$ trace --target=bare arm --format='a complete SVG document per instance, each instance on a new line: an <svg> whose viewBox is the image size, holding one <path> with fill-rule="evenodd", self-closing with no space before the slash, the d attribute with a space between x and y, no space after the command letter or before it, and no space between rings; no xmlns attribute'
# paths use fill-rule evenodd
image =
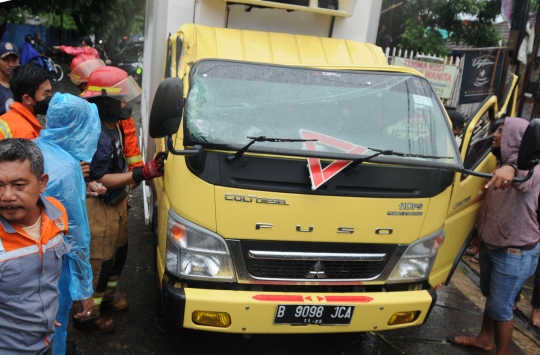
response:
<svg viewBox="0 0 540 355"><path fill-rule="evenodd" d="M122 173L108 174L104 175L101 179L95 180L101 183L109 190L118 188L135 183L132 172L125 172L127 173Z"/></svg>

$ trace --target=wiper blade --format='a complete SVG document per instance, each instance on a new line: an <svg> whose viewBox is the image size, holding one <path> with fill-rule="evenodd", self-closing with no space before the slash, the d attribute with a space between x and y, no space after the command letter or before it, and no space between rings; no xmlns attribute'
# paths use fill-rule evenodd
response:
<svg viewBox="0 0 540 355"><path fill-rule="evenodd" d="M391 150L384 150L373 148L369 148L367 149L380 153L377 155L390 155L406 157L426 158L427 159L451 159L454 157L442 156L434 156L428 155L412 154L408 153L398 152Z"/></svg>
<svg viewBox="0 0 540 355"><path fill-rule="evenodd" d="M376 152L376 153L369 156L365 157L358 158L352 161L347 168L348 171L353 171L351 172L356 173L359 171L355 167L378 156L383 155L389 155L405 157L411 157L431 159L452 159L452 157L423 155L398 152L391 150L384 150L373 148L369 148L367 149Z"/></svg>
<svg viewBox="0 0 540 355"><path fill-rule="evenodd" d="M316 139L300 139L278 138L269 138L265 136L261 136L257 137L246 137L252 140L248 144L243 147L234 154L227 157L227 161L232 162L236 160L241 158L248 148L256 142L300 142L315 141L319 141Z"/></svg>

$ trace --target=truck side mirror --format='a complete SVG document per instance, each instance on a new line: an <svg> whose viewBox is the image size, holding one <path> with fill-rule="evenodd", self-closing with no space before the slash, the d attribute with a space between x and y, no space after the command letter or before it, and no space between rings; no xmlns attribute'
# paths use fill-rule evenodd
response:
<svg viewBox="0 0 540 355"><path fill-rule="evenodd" d="M181 79L174 77L170 77L163 80L158 86L152 107L149 120L149 133L152 138L161 138L175 134L179 129L184 106L183 89L183 83Z"/></svg>
<svg viewBox="0 0 540 355"><path fill-rule="evenodd" d="M183 83L181 79L174 77L170 77L163 80L158 87L151 110L149 121L149 133L152 138L158 138L167 137L167 147L170 153L174 155L181 155L188 156L201 154L203 150L202 146L196 145L191 150L175 150L173 142L172 135L178 132L180 126L182 114L184 108L183 87Z"/></svg>
<svg viewBox="0 0 540 355"><path fill-rule="evenodd" d="M540 161L540 118L535 118L529 123L523 136L518 155L517 165L519 170L530 170L534 168Z"/></svg>

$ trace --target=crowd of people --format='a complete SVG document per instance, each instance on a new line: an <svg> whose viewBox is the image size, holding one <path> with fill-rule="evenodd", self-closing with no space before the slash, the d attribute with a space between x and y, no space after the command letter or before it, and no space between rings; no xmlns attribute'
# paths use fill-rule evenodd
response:
<svg viewBox="0 0 540 355"><path fill-rule="evenodd" d="M75 354L74 344L67 342L66 327L71 315L75 327L96 333L105 333L115 330L114 318L101 315L100 310L123 311L130 307L126 296L116 291L128 252L128 233L127 229L128 207L127 194L143 181L163 175L164 154L143 164L131 112L131 101L141 93L141 89L125 71L114 67L107 67L92 50L82 46L76 54L72 48L61 46L61 50L78 55L72 62L70 78L81 91L81 96L61 93L51 94L50 76L43 67L30 61L20 66L20 53L12 43L0 43L0 185L0 340L0 354ZM41 124L36 115L45 115L45 128Z"/></svg>

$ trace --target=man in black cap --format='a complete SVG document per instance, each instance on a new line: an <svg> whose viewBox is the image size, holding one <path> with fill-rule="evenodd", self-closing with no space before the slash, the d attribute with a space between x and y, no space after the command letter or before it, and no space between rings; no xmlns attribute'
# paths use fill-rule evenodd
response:
<svg viewBox="0 0 540 355"><path fill-rule="evenodd" d="M7 112L14 101L14 96L10 89L9 80L10 75L13 69L19 65L19 53L17 47L9 42L2 42L0 45L0 116L1 115Z"/></svg>

